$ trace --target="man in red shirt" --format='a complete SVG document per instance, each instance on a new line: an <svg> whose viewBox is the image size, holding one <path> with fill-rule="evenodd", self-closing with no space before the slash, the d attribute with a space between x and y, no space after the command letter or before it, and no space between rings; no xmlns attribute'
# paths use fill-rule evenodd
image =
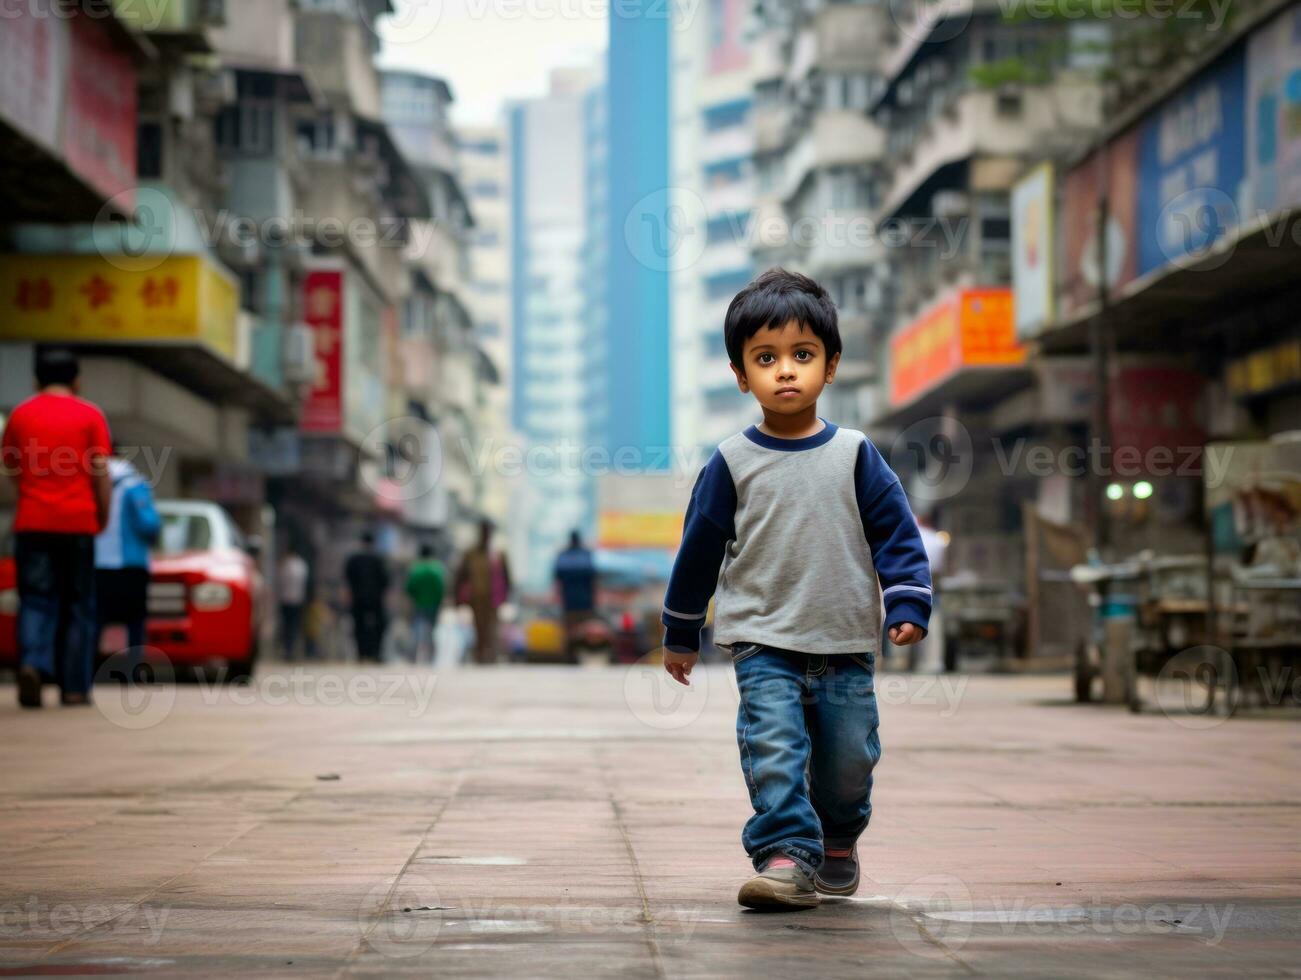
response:
<svg viewBox="0 0 1301 980"><path fill-rule="evenodd" d="M106 522L111 492L107 463L111 443L107 422L98 407L77 397L79 364L70 351L41 349L35 358L38 393L13 409L3 435L3 470L16 484L18 499L13 525L19 594L18 635L20 662L18 677L19 703L25 707L41 707L41 683L58 680L64 704L88 704L97 634L94 583L94 538Z"/></svg>

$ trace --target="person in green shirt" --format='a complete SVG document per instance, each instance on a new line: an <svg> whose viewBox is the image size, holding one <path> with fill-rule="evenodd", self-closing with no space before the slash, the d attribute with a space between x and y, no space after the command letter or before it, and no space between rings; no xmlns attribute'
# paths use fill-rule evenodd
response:
<svg viewBox="0 0 1301 980"><path fill-rule="evenodd" d="M427 544L421 546L418 560L412 564L407 576L405 588L412 605L412 628L416 643L415 656L416 663L432 663L435 652L435 632L445 592L447 575L445 565L435 557L433 547Z"/></svg>

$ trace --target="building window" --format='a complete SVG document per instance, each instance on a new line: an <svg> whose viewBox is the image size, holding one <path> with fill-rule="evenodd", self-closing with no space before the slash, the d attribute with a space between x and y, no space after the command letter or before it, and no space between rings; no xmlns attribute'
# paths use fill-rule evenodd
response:
<svg viewBox="0 0 1301 980"><path fill-rule="evenodd" d="M704 169L706 184L711 187L727 186L743 180L748 174L749 162L747 158L738 157L733 159L719 161L706 165Z"/></svg>
<svg viewBox="0 0 1301 980"><path fill-rule="evenodd" d="M496 198L500 196L501 192L501 188L498 182L490 180L481 180L470 184L469 191L471 195L486 198Z"/></svg>
<svg viewBox="0 0 1301 980"><path fill-rule="evenodd" d="M156 123L143 123L138 127L137 166L138 177L157 179L162 178L163 160L162 127Z"/></svg>
<svg viewBox="0 0 1301 980"><path fill-rule="evenodd" d="M707 226L707 243L712 244L729 243L744 244L748 236L748 229L751 216L750 212L735 211L716 216L709 220Z"/></svg>
<svg viewBox="0 0 1301 980"><path fill-rule="evenodd" d="M313 119L301 119L297 125L297 134L300 151L306 156L328 156L335 150L337 138L333 113L325 112Z"/></svg>
<svg viewBox="0 0 1301 980"><path fill-rule="evenodd" d="M748 97L712 106L704 110L703 115L704 128L710 132L742 125L746 123L751 106L751 101Z"/></svg>
<svg viewBox="0 0 1301 980"><path fill-rule="evenodd" d="M705 283L706 294L709 300L717 300L731 297L750 282L751 272L748 268L726 271L706 278Z"/></svg>

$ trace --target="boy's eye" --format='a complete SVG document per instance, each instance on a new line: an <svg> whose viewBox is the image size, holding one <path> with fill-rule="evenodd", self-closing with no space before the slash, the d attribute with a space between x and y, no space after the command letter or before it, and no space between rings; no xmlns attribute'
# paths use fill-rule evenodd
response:
<svg viewBox="0 0 1301 980"><path fill-rule="evenodd" d="M803 349L796 352L796 358L803 361L811 360L814 356L814 352ZM768 364L773 355L767 352L759 353L757 358L760 364Z"/></svg>

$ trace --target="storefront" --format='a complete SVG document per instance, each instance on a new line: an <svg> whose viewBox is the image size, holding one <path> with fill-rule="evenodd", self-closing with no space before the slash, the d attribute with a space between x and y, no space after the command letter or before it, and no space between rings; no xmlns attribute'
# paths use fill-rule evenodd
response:
<svg viewBox="0 0 1301 980"><path fill-rule="evenodd" d="M72 347L82 360L81 393L103 407L117 443L137 449L148 464L159 496L203 497L234 505L250 503L248 481L230 478L247 464L247 428L258 420L292 418L290 407L281 395L257 383L247 372L247 327L239 311L237 287L230 274L210 259L196 255L151 256L147 262L122 256L78 255L0 255L0 339L8 362L25 368L6 370L0 402L7 409L31 394L31 359L36 344L55 343ZM236 488L229 500L212 491L223 487Z"/></svg>
<svg viewBox="0 0 1301 980"><path fill-rule="evenodd" d="M0 87L0 214L4 221L91 221L104 212L122 217L131 213L136 176L138 67L152 56L152 49L107 11L94 18L68 5L50 3L7 4L0 33L0 65L5 66Z"/></svg>

